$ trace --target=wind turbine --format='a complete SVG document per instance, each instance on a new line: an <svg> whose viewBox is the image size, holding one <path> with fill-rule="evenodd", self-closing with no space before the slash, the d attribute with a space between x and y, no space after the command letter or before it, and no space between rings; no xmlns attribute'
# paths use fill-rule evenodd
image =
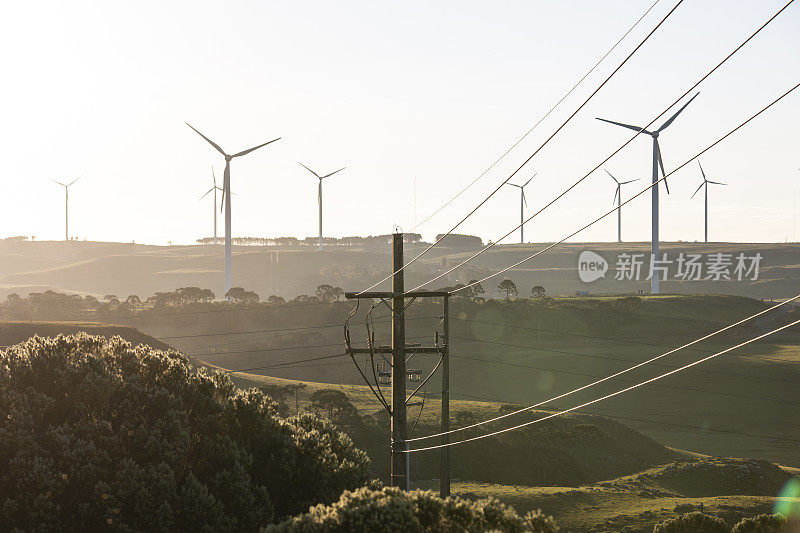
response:
<svg viewBox="0 0 800 533"><path fill-rule="evenodd" d="M524 191L524 187L526 187L530 182L538 173L534 173L524 184L520 185L509 183L505 183L508 185L519 188L521 193L520 204L520 214L521 218L520 233L520 243L523 244L524 242L524 207L527 207L527 203Z"/></svg>
<svg viewBox="0 0 800 533"><path fill-rule="evenodd" d="M618 242L622 242L621 237L621 186L627 184L631 183L639 179L630 180L622 182L618 181L610 172L605 169L604 170L617 184L614 198L612 201L612 205L616 201L618 206L617 210L618 214Z"/></svg>
<svg viewBox="0 0 800 533"><path fill-rule="evenodd" d="M213 166L212 167L212 172L213 186L198 200L201 200L210 193L214 193L213 213L214 225L213 232L214 238L213 242L215 246L217 243L217 191L223 191L223 189L217 186Z"/></svg>
<svg viewBox="0 0 800 533"><path fill-rule="evenodd" d="M304 168L313 174L319 180L318 187L318 197L319 219L319 233L318 250L322 250L322 239L323 235L322 231L322 180L331 176L345 169L347 167L343 167L335 171L323 176L321 176L302 163L298 163Z"/></svg>
<svg viewBox="0 0 800 533"><path fill-rule="evenodd" d="M705 207L705 242L708 243L708 184L727 185L727 184L719 182L712 181L707 179L699 159L698 160L698 164L700 168L703 179L703 181L690 198L692 198L699 192L701 188L705 187L704 195Z"/></svg>
<svg viewBox="0 0 800 533"><path fill-rule="evenodd" d="M234 158L245 155L257 149L272 143L280 139L280 137L232 155L227 154L222 148L189 124L187 123L188 126L216 149L221 154L225 157L225 164L222 193L222 200L225 210L225 281L226 295L231 287L231 202L230 171L230 161Z"/></svg>
<svg viewBox="0 0 800 533"><path fill-rule="evenodd" d="M69 241L69 220L68 216L69 208L69 187L81 178L78 177L68 184L65 184L59 181L50 180L64 187L65 193L65 241Z"/></svg>
<svg viewBox="0 0 800 533"><path fill-rule="evenodd" d="M654 185L651 190L652 198L652 235L651 252L653 261L658 260L659 246L659 190L656 184L659 180L658 169L661 168L662 175L666 175L664 170L658 138L660 133L672 124L679 114L698 96L698 92L657 129L651 132L641 127L622 123L600 118L596 119L606 122L637 131L651 136L653 140L652 175L652 182ZM651 280L651 294L659 294L659 271L654 269ZM664 184L669 195L669 188L665 178Z"/></svg>

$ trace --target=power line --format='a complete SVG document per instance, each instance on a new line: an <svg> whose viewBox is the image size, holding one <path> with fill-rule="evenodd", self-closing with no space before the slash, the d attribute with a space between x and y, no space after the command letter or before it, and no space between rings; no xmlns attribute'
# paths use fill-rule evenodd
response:
<svg viewBox="0 0 800 533"><path fill-rule="evenodd" d="M770 435L756 434L726 429L718 429L694 426L664 421L657 421L617 415L607 415L585 411L581 414L588 414L597 416L610 417L617 419L634 421L648 423L656 425L666 425L696 430L738 435L750 437L781 440L800 443L800 439L795 439ZM451 393L452 395L498 403L518 403L516 402L510 402L497 399L459 393Z"/></svg>
<svg viewBox="0 0 800 533"><path fill-rule="evenodd" d="M213 352L197 354L192 354L193 357L210 356L219 356L236 355L250 353L255 353L292 350L321 348L334 347L341 347L343 343L338 343L314 345L309 345L275 348L263 348L251 350L246 350L226 352ZM408 340L416 340L420 338L428 338L427 337L409 337Z"/></svg>
<svg viewBox="0 0 800 533"><path fill-rule="evenodd" d="M790 5L795 1L793 0L789 0L787 3L763 24L752 34L707 73L688 89L662 112L640 130L638 131L623 144L596 166L577 181L535 213L526 219L522 224L518 225L499 239L496 240L485 247L458 265L440 274L434 278L412 289L412 291L418 290L436 280L441 278L475 258L482 254L493 247L498 243L552 205L582 182L624 148L638 136L638 134L645 130L681 100L718 69L742 48L761 31L773 20L778 16ZM574 234L546 248L539 253L548 250L558 244L562 243L568 238L574 235ZM614 212L630 201L630 198L629 200L613 209L609 214ZM467 286L457 290L462 290L473 285L474 284L468 284ZM656 182L646 189L642 193L649 189L658 182ZM490 276L479 281L484 281L494 276ZM683 165L674 170L679 170ZM586 228L582 228L577 233ZM673 9L677 8L678 4ZM671 175L674 171L670 173ZM423 253L427 251L426 249Z"/></svg>
<svg viewBox="0 0 800 533"><path fill-rule="evenodd" d="M660 183L695 159L702 155L763 113L797 88L800 83L792 87L756 113L707 147L689 159L624 202L560 240L548 246L526 258L485 277L457 289L452 290L449 294L453 294L504 273L553 248L586 229L618 210ZM489 249L494 243L486 247L455 267L412 290L415 291L465 264ZM504 239L521 226L517 226L505 235ZM537 215L533 214L528 220Z"/></svg>
<svg viewBox="0 0 800 533"><path fill-rule="evenodd" d="M413 440L419 440L437 437L492 422L523 412L560 399L614 378L667 356L680 350L691 346L718 334L733 328L739 325L800 298L800 294L777 304L767 309L724 327L704 336L652 358L611 375L578 388L515 412L510 413L485 421L469 426L448 432L443 432L423 437L418 437Z"/></svg>
<svg viewBox="0 0 800 533"><path fill-rule="evenodd" d="M444 209L469 189L490 171L537 128L562 102L574 92L577 88L617 47L638 25L661 0L656 0L602 56L546 113L526 132L488 167L472 181L444 204L429 215L419 223L415 222L410 231L414 231L420 226L424 224Z"/></svg>
<svg viewBox="0 0 800 533"><path fill-rule="evenodd" d="M223 371L229 374L234 373L251 372L249 371L262 370L290 366L294 364L308 362L324 360L346 356L349 354L336 354L332 355L322 356L317 357L282 363L242 369L227 369Z"/></svg>
<svg viewBox="0 0 800 533"><path fill-rule="evenodd" d="M510 366L570 375L595 378L600 377L596 375L570 371L539 367L518 363L486 359L463 355L451 355L454 357L486 363ZM734 393L729 393L718 391L706 390L688 387L662 384L654 386L665 388L718 395L754 400L766 401L799 405L800 403L796 401L745 395ZM620 381L633 383L637 380L620 378ZM511 414L519 414L517 413L508 413ZM430 436L423 438L430 438Z"/></svg>
<svg viewBox="0 0 800 533"><path fill-rule="evenodd" d="M535 350L579 357L583 357L621 362L630 363L637 363L633 360L620 358L605 355L580 353L554 349L519 345L494 341L452 336L453 339L490 344L524 349L529 350ZM695 371L706 373L738 377L749 379L799 384L800 381L778 378L761 377L729 372L700 369ZM675 368L679 365L657 364L653 365L668 368ZM697 352L708 353L708 350L690 350ZM535 355L537 352L531 352L526 355ZM523 356L527 354L515 354L513 355Z"/></svg>
<svg viewBox="0 0 800 533"><path fill-rule="evenodd" d="M329 324L303 327L270 329L233 332L226 332L208 333L153 337L159 340L172 339L179 339L209 337L235 335L277 332L287 332L310 331L335 327L340 328L342 327L341 323L337 324ZM217 346L222 346L246 342L254 342L262 340L267 340L281 337L286 335L272 335L274 336L263 337L252 339L247 339L226 343L216 344L208 347ZM437 316L426 316L422 317L412 317L406 319L408 320L425 320L435 318L440 318ZM379 320L374 323L388 323L388 320Z"/></svg>
<svg viewBox="0 0 800 533"><path fill-rule="evenodd" d="M550 419L582 408L616 396L664 378L729 352L800 323L800 319L728 348L720 351L678 368L595 399L541 418L500 430L477 436L445 444L430 446L423 448L400 450L405 453L412 453L444 447L448 447L498 435Z"/></svg>
<svg viewBox="0 0 800 533"><path fill-rule="evenodd" d="M359 295L376 287L389 279L415 262L449 235L481 207L509 181L562 130L611 79L633 56L674 12L685 0L678 0L674 6L629 54L584 101L534 152L491 193L454 226L410 261L380 281L358 293Z"/></svg>
<svg viewBox="0 0 800 533"><path fill-rule="evenodd" d="M211 352L207 353L193 354L194 357L213 356L219 356L236 355L250 353L256 353L278 351L321 348L334 347L341 347L342 343L334 343L332 344L311 345L301 346L296 346L281 348L265 348L250 350L246 350L226 352Z"/></svg>
<svg viewBox="0 0 800 533"><path fill-rule="evenodd" d="M726 322L691 317L654 315L636 312L627 312L614 309L602 309L596 308L575 306L566 310L581 312L591 312L639 318L649 318L659 320L672 320L686 322L707 324L717 326L726 324ZM590 337L587 335L565 332L556 330L549 330L512 325L495 323L463 318L453 317L456 320L481 324L502 326L515 329L519 329L577 336L586 336L590 338L610 340L629 343L635 343L653 346L670 347L666 345L651 344L628 339L624 339L599 337ZM767 328L756 325L744 325L748 328L758 329L762 331ZM560 309L553 307L552 311L557 311Z"/></svg>
<svg viewBox="0 0 800 533"><path fill-rule="evenodd" d="M341 327L341 324L327 324L321 325L291 328L267 329L246 331L230 332L203 333L199 334L176 335L168 336L161 336L153 337L159 340L176 339L195 338L217 336L240 335L261 333L282 332L323 329L335 327ZM271 339L275 337L267 337Z"/></svg>
<svg viewBox="0 0 800 533"><path fill-rule="evenodd" d="M209 314L227 312L250 311L261 311L284 310L288 308L307 307L322 305L334 305L338 303L346 303L337 301L335 302L319 301L314 302L291 304L287 303L274 305L268 304L264 306L246 307L236 307L225 309L218 309L191 311L181 311L128 315L92 316L77 317L83 320L106 320L129 319L137 319L167 316L177 316L201 314ZM81 311L85 309L63 308L55 309L49 308L48 311ZM225 304L225 302L211 302L207 305Z"/></svg>

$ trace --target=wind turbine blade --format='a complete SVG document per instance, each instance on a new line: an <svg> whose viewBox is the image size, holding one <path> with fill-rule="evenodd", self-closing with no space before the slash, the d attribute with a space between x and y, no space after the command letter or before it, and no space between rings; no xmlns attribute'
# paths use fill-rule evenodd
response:
<svg viewBox="0 0 800 533"><path fill-rule="evenodd" d="M660 132L670 126L672 123L683 110L699 95L699 91L688 101L673 115L659 128L655 132Z"/></svg>
<svg viewBox="0 0 800 533"><path fill-rule="evenodd" d="M725 183L712 181L708 180L707 182L713 184L724 185L728 185Z"/></svg>
<svg viewBox="0 0 800 533"><path fill-rule="evenodd" d="M611 173L604 168L603 170L618 184L620 183Z"/></svg>
<svg viewBox="0 0 800 533"><path fill-rule="evenodd" d="M538 173L537 171L533 176L526 181L524 185L521 186L523 187L527 186Z"/></svg>
<svg viewBox="0 0 800 533"><path fill-rule="evenodd" d="M527 202L526 197L524 191L524 189L520 189L522 190L522 195L521 193L523 203L526 208L527 206Z"/></svg>
<svg viewBox="0 0 800 533"><path fill-rule="evenodd" d="M701 182L701 183L697 189L692 195L690 198L691 199L698 193L705 184L707 182L703 181L705 182Z"/></svg>
<svg viewBox="0 0 800 533"><path fill-rule="evenodd" d="M704 181L707 181L707 179L701 164L698 158L698 164L700 168L702 176Z"/></svg>
<svg viewBox="0 0 800 533"><path fill-rule="evenodd" d="M215 173L213 165L212 166L212 177L214 185L214 188L217 188L216 183Z"/></svg>
<svg viewBox="0 0 800 533"><path fill-rule="evenodd" d="M617 197L620 193L620 186L619 184L616 188L614 197L612 201L612 206L616 201Z"/></svg>
<svg viewBox="0 0 800 533"><path fill-rule="evenodd" d="M227 156L227 154L223 151L221 147L212 141L192 126L186 122L187 126L188 126L215 148L218 152L225 156Z"/></svg>
<svg viewBox="0 0 800 533"><path fill-rule="evenodd" d="M670 193L666 177L666 173L664 169L663 161L661 156L660 145L656 138L656 149L657 153L658 161L662 174L664 177L663 181L666 188L666 191L669 195Z"/></svg>
<svg viewBox="0 0 800 533"><path fill-rule="evenodd" d="M324 179L329 177L345 169L347 167L343 167L339 169L326 175L321 177L320 179Z"/></svg>
<svg viewBox="0 0 800 533"><path fill-rule="evenodd" d="M69 187L80 179L81 179L82 176L80 176L76 178L71 182L67 185L65 186L68 187Z"/></svg>
<svg viewBox="0 0 800 533"><path fill-rule="evenodd" d="M242 151L231 156L232 157L237 157L245 155L255 150L272 143L277 141L281 139L280 137L267 142L246 150Z"/></svg>
<svg viewBox="0 0 800 533"><path fill-rule="evenodd" d="M319 179L322 179L318 174L302 163L299 163L301 166L310 172Z"/></svg>
<svg viewBox="0 0 800 533"><path fill-rule="evenodd" d="M200 197L199 200L201 200L205 197L210 193L216 189L212 187L212 188L208 190L205 194Z"/></svg>
<svg viewBox="0 0 800 533"><path fill-rule="evenodd" d="M64 187L68 187L63 183L59 181L50 179L52 180L49 180Z"/></svg>
<svg viewBox="0 0 800 533"><path fill-rule="evenodd" d="M636 179L630 180L622 182L620 182L620 185L622 185L634 182L639 180L638 178Z"/></svg>
<svg viewBox="0 0 800 533"><path fill-rule="evenodd" d="M651 132L645 130L640 127L622 123L609 120L597 117L595 119L602 121L613 124L633 130L642 133L651 134Z"/></svg>
<svg viewBox="0 0 800 533"><path fill-rule="evenodd" d="M521 186L516 184L510 183L505 183L505 185L513 186L519 188L521 188Z"/></svg>

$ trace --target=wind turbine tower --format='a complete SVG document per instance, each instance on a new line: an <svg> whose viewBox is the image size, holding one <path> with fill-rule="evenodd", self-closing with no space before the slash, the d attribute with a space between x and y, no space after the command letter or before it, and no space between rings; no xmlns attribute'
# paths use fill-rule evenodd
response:
<svg viewBox="0 0 800 533"><path fill-rule="evenodd" d="M212 167L212 172L213 186L198 200L201 200L210 193L214 192L213 193L214 202L213 203L213 219L214 223L213 230L214 241L213 242L215 246L218 242L217 235L217 191L222 191L223 189L217 186L213 166Z"/></svg>
<svg viewBox="0 0 800 533"><path fill-rule="evenodd" d="M65 241L69 241L69 187L73 184L80 179L80 176L68 184L65 184L59 181L50 180L64 187L65 195Z"/></svg>
<svg viewBox="0 0 800 533"><path fill-rule="evenodd" d="M222 148L189 124L187 123L189 127L215 148L218 152L224 156L225 160L222 194L222 201L224 205L225 213L225 283L226 295L231 287L231 251L232 247L231 240L231 198L230 175L230 163L233 158L243 156L255 150L279 140L280 137L259 145L231 155L227 154Z"/></svg>
<svg viewBox="0 0 800 533"><path fill-rule="evenodd" d="M651 260L654 261L658 260L659 254L659 189L657 185L659 178L659 166L661 169L662 175L666 175L664 170L658 138L660 133L670 126L677 117L697 96L700 93L697 93L657 129L653 131L648 131L641 127L622 123L600 118L596 119L652 136L653 155L652 158L652 183L654 184L651 190L652 198L652 227ZM659 271L654 269L651 281L651 294L659 294ZM669 195L669 188L665 178L664 184Z"/></svg>
<svg viewBox="0 0 800 533"><path fill-rule="evenodd" d="M335 171L323 176L321 176L302 163L298 163L304 168L310 172L316 177L318 178L318 189L319 231L318 250L322 250L322 240L323 236L322 221L323 198L322 195L322 180L331 176L345 169L347 167L343 167Z"/></svg>
<svg viewBox="0 0 800 533"><path fill-rule="evenodd" d="M621 235L621 186L627 184L631 183L639 179L630 180L622 182L618 181L610 172L605 169L604 168L605 172L617 183L614 199L612 201L612 205L615 201L617 202L618 222L618 242L622 242Z"/></svg>
<svg viewBox="0 0 800 533"><path fill-rule="evenodd" d="M509 183L505 183L508 185L519 188L521 194L520 201L520 214L521 218L520 231L520 243L523 244L524 242L524 207L527 207L527 203L524 191L524 189L538 173L534 173L524 184L520 185Z"/></svg>
<svg viewBox="0 0 800 533"><path fill-rule="evenodd" d="M690 198L694 198L698 191L699 192L701 188L704 188L705 217L704 218L704 230L705 242L708 242L708 184L724 185L728 185L727 184L719 182L708 180L698 158L698 164L700 168L703 179L703 181Z"/></svg>

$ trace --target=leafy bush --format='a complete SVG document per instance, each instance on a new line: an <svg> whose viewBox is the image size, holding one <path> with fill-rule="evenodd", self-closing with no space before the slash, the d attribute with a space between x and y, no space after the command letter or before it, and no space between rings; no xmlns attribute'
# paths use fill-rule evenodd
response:
<svg viewBox="0 0 800 533"><path fill-rule="evenodd" d="M778 533L784 530L787 520L783 515L779 514L767 515L769 514L764 514L751 518L746 518L741 521L732 528L731 533Z"/></svg>
<svg viewBox="0 0 800 533"><path fill-rule="evenodd" d="M84 334L46 339L35 337L0 354L0 530L94 531L109 527L118 530L249 531L302 511L317 503L334 501L343 491L365 484L368 458L329 422L307 413L286 420L276 414L276 404L257 390L239 391L226 375L202 369L193 374L185 356L140 345L135 348L118 337L111 339Z"/></svg>
<svg viewBox="0 0 800 533"><path fill-rule="evenodd" d="M349 400L346 394L342 391L331 389L321 389L314 392L310 397L310 408L319 415L327 418L340 426L354 426L360 424L360 417L356 408Z"/></svg>
<svg viewBox="0 0 800 533"><path fill-rule="evenodd" d="M330 533L360 531L407 532L425 532L458 531L481 532L495 530L510 532L532 532L555 533L558 529L552 518L544 515L539 511L529 513L522 518L511 508L493 499L474 502L453 497L443 499L436 497L432 491L418 491L406 492L392 486L376 490L365 487L352 492L345 490L338 502L331 505L317 505L304 514L267 528L265 533L326 532Z"/></svg>
<svg viewBox="0 0 800 533"><path fill-rule="evenodd" d="M718 518L698 512L694 512L666 520L654 526L653 533L729 533L730 529L724 521Z"/></svg>

